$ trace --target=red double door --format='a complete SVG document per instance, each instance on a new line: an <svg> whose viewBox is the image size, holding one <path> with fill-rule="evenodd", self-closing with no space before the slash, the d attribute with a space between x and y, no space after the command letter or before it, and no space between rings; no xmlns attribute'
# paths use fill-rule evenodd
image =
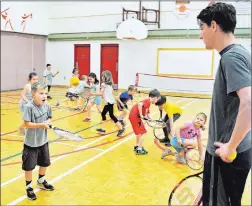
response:
<svg viewBox="0 0 252 206"><path fill-rule="evenodd" d="M100 78L101 80L101 75L103 71L108 70L112 73L112 75L114 83L114 88L118 90L118 57L119 53L118 44L102 44L101 47L101 57ZM74 63L75 61L75 67L79 69L80 78L83 75L88 75L92 69L90 69L90 45L82 44L84 45L75 45L75 58Z"/></svg>

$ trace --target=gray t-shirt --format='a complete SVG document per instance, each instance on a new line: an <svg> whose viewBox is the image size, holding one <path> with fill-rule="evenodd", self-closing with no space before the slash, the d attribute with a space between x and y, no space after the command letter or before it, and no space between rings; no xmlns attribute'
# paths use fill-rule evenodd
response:
<svg viewBox="0 0 252 206"><path fill-rule="evenodd" d="M43 76L46 77L46 85L52 85L52 81L53 73L50 71L46 69L47 70L44 70Z"/></svg>
<svg viewBox="0 0 252 206"><path fill-rule="evenodd" d="M51 118L52 118L52 111L50 106L46 101L45 103L41 105L36 105L33 100L32 102L26 104L24 107L23 117L22 117L24 121L35 123L42 123L46 121ZM24 144L25 144L31 147L38 147L43 145L48 142L47 131L47 129L43 128L28 128L26 132L25 137Z"/></svg>
<svg viewBox="0 0 252 206"><path fill-rule="evenodd" d="M240 101L238 96L236 92L240 89L246 87L251 86L251 55L245 48L240 45L236 44L232 44L221 51L220 54L221 55L220 64L216 76L213 90L211 111L210 118L208 143L207 150L211 155L215 155L215 149L214 142L217 141L224 143L228 142L230 140L236 121L238 113ZM246 135L243 140L237 148L237 152L240 153L245 151L251 148L251 129Z"/></svg>

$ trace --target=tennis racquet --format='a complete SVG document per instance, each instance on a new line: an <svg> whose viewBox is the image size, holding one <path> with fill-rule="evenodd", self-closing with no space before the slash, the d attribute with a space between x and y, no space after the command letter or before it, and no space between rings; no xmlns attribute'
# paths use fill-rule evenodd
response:
<svg viewBox="0 0 252 206"><path fill-rule="evenodd" d="M185 157L186 163L191 169L196 170L200 170L203 166L203 161L201 157L200 152L196 149L185 149Z"/></svg>
<svg viewBox="0 0 252 206"><path fill-rule="evenodd" d="M84 100L83 109L82 107L81 112L83 112L86 108L87 107L90 100L91 100L91 95L90 97L91 91L91 87L89 87L85 86L83 90L81 91L80 96L86 100Z"/></svg>
<svg viewBox="0 0 252 206"><path fill-rule="evenodd" d="M55 132L56 136L57 135L62 138L63 138L73 141L81 141L84 139L79 135L70 131L65 130L55 127L51 125L48 126Z"/></svg>
<svg viewBox="0 0 252 206"><path fill-rule="evenodd" d="M149 126L156 129L161 128L165 128L166 127L166 123L164 121L160 120L155 120L144 117L145 118L141 118L146 121L148 125Z"/></svg>
<svg viewBox="0 0 252 206"><path fill-rule="evenodd" d="M190 175L182 179L174 188L170 194L168 202L168 206L186 205L190 206L188 205L200 206L202 202L202 190L203 180L201 176L203 172L202 172L191 175Z"/></svg>

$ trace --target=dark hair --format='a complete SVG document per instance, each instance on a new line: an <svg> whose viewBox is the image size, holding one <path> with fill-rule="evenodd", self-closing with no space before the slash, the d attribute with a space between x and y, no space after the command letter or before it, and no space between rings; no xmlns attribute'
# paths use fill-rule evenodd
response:
<svg viewBox="0 0 252 206"><path fill-rule="evenodd" d="M47 64L46 67L52 66L51 65L51 64Z"/></svg>
<svg viewBox="0 0 252 206"><path fill-rule="evenodd" d="M72 72L73 75L78 69L76 68L74 68Z"/></svg>
<svg viewBox="0 0 252 206"><path fill-rule="evenodd" d="M152 90L149 92L149 97L153 98L156 97L160 97L160 92L156 89Z"/></svg>
<svg viewBox="0 0 252 206"><path fill-rule="evenodd" d="M33 72L31 72L28 77L28 80L31 80L33 76L37 76L37 73Z"/></svg>
<svg viewBox="0 0 252 206"><path fill-rule="evenodd" d="M204 9L201 11L197 17L199 25L203 25L201 24L204 23L208 25L209 28L213 20L214 21L215 21L217 25L221 28L224 33L229 33L232 32L233 34L236 27L237 20L236 19L236 10L234 6L233 5L219 2L208 6Z"/></svg>
<svg viewBox="0 0 252 206"><path fill-rule="evenodd" d="M91 77L95 79L94 84L98 84L99 83L99 79L98 81L96 74L92 72L87 76L90 77Z"/></svg>
<svg viewBox="0 0 252 206"><path fill-rule="evenodd" d="M156 106L160 106L166 103L166 97L163 95L161 95L159 99L155 104Z"/></svg>

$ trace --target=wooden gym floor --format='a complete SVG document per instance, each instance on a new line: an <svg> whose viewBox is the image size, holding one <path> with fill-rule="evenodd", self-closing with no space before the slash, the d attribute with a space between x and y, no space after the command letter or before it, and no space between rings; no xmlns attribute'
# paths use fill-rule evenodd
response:
<svg viewBox="0 0 252 206"><path fill-rule="evenodd" d="M92 118L92 122L81 122L88 114L69 110L65 107L75 106L75 102L67 102L63 103L64 107L56 108L55 103L65 98L66 89L53 87L51 92L52 100L48 100L52 106L53 112L53 122L54 126L61 127L78 133L87 139L82 142L73 142L60 139L51 131L49 131L51 165L48 169L46 175L46 179L55 186L55 191L41 191L35 190L37 195L37 200L31 201L26 198L24 174L21 167L21 160L23 144L23 137L17 131L18 126L22 123L18 105L20 97L20 91L2 92L1 99L1 205L114 205L167 205L169 195L173 187L183 178L188 175L197 173L185 165L181 165L176 162L172 156L162 160L160 157L162 151L154 143L154 139L151 128L148 128L148 132L145 136L144 147L149 151L148 155L140 156L136 156L132 149L135 144L135 138L128 120L126 131L123 137L119 138L116 137L116 125L110 120L105 123L106 135L98 135L95 130L101 126L101 118L95 107L93 107ZM190 98L168 97L168 101L178 104L184 108L184 112L181 118L175 123L182 123L191 119L199 112L204 112L209 116L211 100L207 99L196 99ZM249 175L242 202L245 205L251 205L251 175ZM151 105L151 113L153 117L158 117L159 113L157 107ZM147 95L141 94L135 94L135 102L139 101L147 97ZM37 167L33 174L33 185L36 189L36 182L38 175ZM204 139L207 139L207 129L203 134ZM118 112L115 105L116 115Z"/></svg>

